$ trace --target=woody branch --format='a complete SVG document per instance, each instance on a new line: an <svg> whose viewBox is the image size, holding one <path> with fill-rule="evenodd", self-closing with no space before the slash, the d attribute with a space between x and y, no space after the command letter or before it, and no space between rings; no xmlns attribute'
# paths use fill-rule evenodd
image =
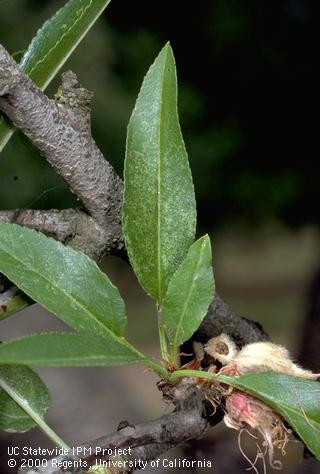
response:
<svg viewBox="0 0 320 474"><path fill-rule="evenodd" d="M53 236L59 240L85 252L96 260L113 253L125 256L121 225L122 181L99 150L91 134L90 123L90 104L91 94L79 84L75 74L70 72L64 74L62 84L54 100L49 100L43 93L23 72L2 45L0 45L0 109L33 143L48 162L66 182L82 203L83 208L58 211L54 210L30 210L25 209L0 211L0 219L33 228ZM162 417L156 421L121 430L116 433L91 443L107 446L133 446L133 458L152 459L177 444L204 434L215 421L211 417L210 424L204 414L203 404L199 402L199 394L192 394L186 403L181 403L175 399L176 408L173 414ZM216 294L202 325L195 336L195 340L204 340L219 334L223 331L234 337L239 345L269 338L259 325L234 313L222 299ZM5 279L0 278L0 319L32 303L25 295L15 289L13 285ZM58 474L63 471L29 471L28 473L41 472Z"/></svg>
<svg viewBox="0 0 320 474"><path fill-rule="evenodd" d="M161 387L165 393L166 401L174 403L175 407L174 412L168 415L164 415L158 419L133 426L126 422L122 422L125 426L108 435L85 444L81 446L83 455L79 458L70 452L65 455L61 455L49 461L47 467L20 469L18 474L62 474L66 471L62 467L64 462L76 468L71 472L84 473L89 466L93 466L97 462L105 463L108 467L108 461L116 460L112 455L122 449L126 450L124 456L116 456L118 461L126 462L124 470L114 468L114 470L106 468L106 472L131 472L142 467L146 462L156 458L170 449L184 442L204 435L210 428L214 418L206 415L203 405L201 392L188 383L183 382L175 387ZM60 463L61 468L57 467Z"/></svg>

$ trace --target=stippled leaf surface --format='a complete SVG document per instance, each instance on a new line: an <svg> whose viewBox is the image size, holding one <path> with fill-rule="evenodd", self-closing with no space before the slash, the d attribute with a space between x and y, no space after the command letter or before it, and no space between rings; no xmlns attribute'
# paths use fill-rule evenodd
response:
<svg viewBox="0 0 320 474"><path fill-rule="evenodd" d="M17 366L0 366L0 429L12 432L23 432L32 428L37 425L36 418L43 418L50 402L50 395L45 385L37 374L29 368ZM26 412L25 407L31 416Z"/></svg>
<svg viewBox="0 0 320 474"><path fill-rule="evenodd" d="M24 54L20 64L22 68L41 89L45 89L99 17L111 0L69 0L51 19L47 20L37 33ZM14 132L15 128L6 118L0 117L0 151L2 150Z"/></svg>
<svg viewBox="0 0 320 474"><path fill-rule="evenodd" d="M196 210L193 184L187 156L179 124L177 108L177 85L175 64L171 47L167 44L161 51L145 77L128 126L126 155L124 175L125 179L123 217L125 242L132 266L141 284L147 292L161 304L171 276L184 258L194 238L196 219Z"/></svg>
<svg viewBox="0 0 320 474"><path fill-rule="evenodd" d="M95 335L113 337L121 342L126 325L125 306L118 290L98 267L94 261L84 254L64 245L34 230L0 221L0 271L4 274L21 289L34 300L38 302L76 330Z"/></svg>
<svg viewBox="0 0 320 474"><path fill-rule="evenodd" d="M213 276L211 246L209 237L206 235L192 244L185 259L174 274L169 284L167 292L163 304L163 309L162 320L169 339L170 344L173 354L175 354L179 345L191 337L198 328L207 311L209 305L213 298L214 292L214 280Z"/></svg>
<svg viewBox="0 0 320 474"><path fill-rule="evenodd" d="M284 418L301 438L306 445L319 461L320 459L320 383L317 381L307 380L300 377L296 377L283 374L267 372L260 372L258 373L251 373L238 377L233 377L219 376L218 379L227 383L241 390L246 391L260 399L272 408Z"/></svg>
<svg viewBox="0 0 320 474"><path fill-rule="evenodd" d="M143 361L144 357L127 346L111 338L101 338L87 334L57 333L43 333L23 337L0 344L0 364L22 364L40 367L78 367L123 365Z"/></svg>

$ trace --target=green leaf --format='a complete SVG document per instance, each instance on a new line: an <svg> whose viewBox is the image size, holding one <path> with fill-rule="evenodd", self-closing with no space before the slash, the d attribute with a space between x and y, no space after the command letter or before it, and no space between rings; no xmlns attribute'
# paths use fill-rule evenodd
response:
<svg viewBox="0 0 320 474"><path fill-rule="evenodd" d="M144 362L144 357L126 345L116 341L112 338L100 338L96 336L83 334L63 333L43 333L23 337L0 344L0 364L20 364L41 367L75 367L106 366L123 365L138 362Z"/></svg>
<svg viewBox="0 0 320 474"><path fill-rule="evenodd" d="M167 293L164 300L163 305L162 321L168 336L173 355L175 356L178 346L191 337L198 328L207 311L209 305L213 298L214 292L214 282L212 266L212 260L210 240L207 235L198 240L191 246L185 259L174 274L169 284Z"/></svg>
<svg viewBox="0 0 320 474"><path fill-rule="evenodd" d="M127 145L124 174L125 182L124 191L123 224L126 245L132 266L142 286L160 304L163 300L170 278L185 256L194 238L196 221L196 209L193 184L187 156L179 124L177 108L177 89L175 63L171 48L168 43L161 51L145 77L128 126Z"/></svg>
<svg viewBox="0 0 320 474"><path fill-rule="evenodd" d="M28 430L37 425L37 419L43 417L49 405L50 401L49 393L45 385L37 374L27 367L13 366L0 366L0 429L12 432L23 432Z"/></svg>
<svg viewBox="0 0 320 474"><path fill-rule="evenodd" d="M52 80L69 57L99 17L111 0L69 0L51 19L47 20L34 38L23 56L20 64L22 68L39 87L44 90ZM1 116L0 121L0 151L2 150L11 137L15 130L14 126L5 118Z"/></svg>
<svg viewBox="0 0 320 474"><path fill-rule="evenodd" d="M264 402L268 405L283 417L300 437L311 452L320 460L320 383L316 381L307 380L300 377L296 377L283 374L267 372L261 372L257 373L251 373L238 377L216 376L217 379L237 388L248 392Z"/></svg>
<svg viewBox="0 0 320 474"><path fill-rule="evenodd" d="M122 342L122 336L126 327L125 306L117 288L110 281L106 275L102 273L94 261L84 254L62 244L36 231L20 226L0 221L0 271L4 274L22 290L34 300L38 302L76 330L101 336L110 336Z"/></svg>

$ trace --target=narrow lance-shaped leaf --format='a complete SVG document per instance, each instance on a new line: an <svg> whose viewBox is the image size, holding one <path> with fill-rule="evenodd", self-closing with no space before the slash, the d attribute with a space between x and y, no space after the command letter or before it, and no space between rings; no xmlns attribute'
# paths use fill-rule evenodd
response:
<svg viewBox="0 0 320 474"><path fill-rule="evenodd" d="M30 297L41 304L69 325L79 331L100 336L110 336L122 342L122 336L126 326L125 306L117 288L112 284L108 278L89 257L35 231L21 226L0 221L0 271L4 274Z"/></svg>
<svg viewBox="0 0 320 474"><path fill-rule="evenodd" d="M185 259L174 274L169 284L167 292L163 304L162 320L169 339L173 357L175 356L178 346L188 339L198 328L207 311L209 305L213 298L214 292L214 282L212 266L212 260L210 240L207 235L198 240L191 246Z"/></svg>
<svg viewBox="0 0 320 474"><path fill-rule="evenodd" d="M175 63L171 48L168 43L162 50L149 70L144 80L128 126L126 157L124 175L125 179L123 217L125 242L133 269L145 290L161 304L171 277L185 256L194 238L196 219L196 207L192 179L185 148L179 124L177 108L177 89Z"/></svg>
<svg viewBox="0 0 320 474"><path fill-rule="evenodd" d="M310 451L320 460L320 382L308 380L299 377L295 377L284 374L265 372L247 374L240 377L235 377L217 376L219 380L227 383L241 390L246 391L255 396L270 406L273 410L281 415L301 438Z"/></svg>
<svg viewBox="0 0 320 474"><path fill-rule="evenodd" d="M36 420L43 417L48 408L50 401L50 395L45 385L37 374L27 367L13 366L0 366L0 429L12 432L24 432L36 426L37 422ZM27 408L31 416L23 409Z"/></svg>
<svg viewBox="0 0 320 474"><path fill-rule="evenodd" d="M46 21L31 42L22 59L20 64L22 68L43 91L52 80L69 57L99 17L111 0L69 0L52 18ZM3 116L0 120L0 151L2 150L14 132L14 126L6 119Z"/></svg>
<svg viewBox="0 0 320 474"><path fill-rule="evenodd" d="M0 344L0 364L22 364L40 367L78 367L123 365L138 362L143 362L145 359L142 355L123 344L111 338L101 338L88 334L58 333L43 333L23 337Z"/></svg>

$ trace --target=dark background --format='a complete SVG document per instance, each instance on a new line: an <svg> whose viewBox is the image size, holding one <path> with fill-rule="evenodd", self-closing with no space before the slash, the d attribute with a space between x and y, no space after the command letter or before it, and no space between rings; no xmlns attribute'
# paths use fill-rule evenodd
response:
<svg viewBox="0 0 320 474"><path fill-rule="evenodd" d="M273 1L201 0L197 6L193 3L164 0L160 3L116 0L112 2L99 22L89 34L67 65L74 68L83 82L95 91L93 130L99 143L118 170L122 171L126 125L144 74L164 43L170 39L176 58L179 80L180 116L195 181L199 206L200 225L210 229L229 222L253 225L274 217L289 225L300 225L311 222L319 224L320 212L317 204L319 181L317 118L319 106L317 61L318 53L319 2L304 0ZM23 50L44 20L64 3L60 1L2 0L1 5L1 40L12 53ZM27 205L20 186L29 182L22 171L8 164L17 148L10 147L10 153L6 150L2 163L5 168L2 179L0 206ZM48 187L56 182L47 170L46 182L41 183L45 196L37 197L41 187L38 181L25 197L37 199L37 206L66 206L62 190L49 191ZM40 160L28 161L29 168L41 168ZM56 90L57 80L48 93ZM9 181L17 176L18 182ZM13 188L9 194L7 186Z"/></svg>
<svg viewBox="0 0 320 474"><path fill-rule="evenodd" d="M178 70L180 119L193 173L198 205L199 233L210 232L214 246L214 264L218 289L235 310L261 322L275 341L285 343L307 367L320 371L319 283L317 274L320 254L319 227L320 218L319 195L319 138L318 127L319 103L318 42L320 3L309 0L264 1L218 0L202 0L197 3L164 0L160 2L113 0L105 13L64 67L73 69L85 87L96 92L93 104L93 134L108 160L122 173L127 123L144 74L163 45L169 40L173 48ZM17 133L0 156L0 208L30 207L37 208L61 208L78 205L63 183L21 134ZM0 40L18 59L42 23L62 5L63 1L2 0L0 4ZM108 258L104 265L126 297L131 324L131 337L156 354L158 349L150 301L142 294L127 266ZM20 314L2 324L2 335L13 338L13 331L28 331L31 322L23 324ZM317 472L308 461L298 468L289 466L287 472ZM47 91L51 97L60 83L58 77ZM70 440L80 428L71 420ZM138 410L135 422L148 414ZM141 395L138 388L133 397L138 400ZM149 412L154 414L155 406L152 401ZM98 435L108 431L106 424ZM82 435L95 437L94 431ZM61 419L60 432L66 429ZM125 381L130 376L125 368ZM86 394L80 404L86 403Z"/></svg>

